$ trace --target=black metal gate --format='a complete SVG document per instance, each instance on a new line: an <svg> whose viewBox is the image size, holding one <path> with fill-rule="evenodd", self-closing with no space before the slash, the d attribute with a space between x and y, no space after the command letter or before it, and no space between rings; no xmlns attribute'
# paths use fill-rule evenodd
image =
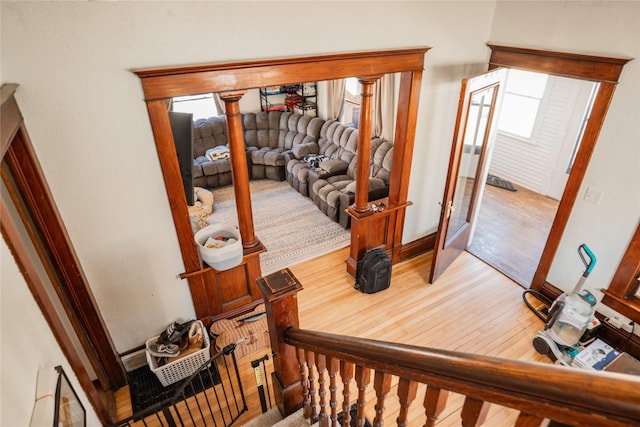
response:
<svg viewBox="0 0 640 427"><path fill-rule="evenodd" d="M112 426L178 426L230 426L248 409L242 385L234 352L236 344L230 344L200 367L198 371L187 378L177 387L172 397L163 400L118 422Z"/></svg>

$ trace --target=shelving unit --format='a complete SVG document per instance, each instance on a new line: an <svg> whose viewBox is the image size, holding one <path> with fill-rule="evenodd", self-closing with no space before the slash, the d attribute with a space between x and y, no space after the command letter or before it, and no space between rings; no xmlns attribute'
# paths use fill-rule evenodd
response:
<svg viewBox="0 0 640 427"><path fill-rule="evenodd" d="M287 111L287 107L284 101L286 92L284 92L284 86L272 86L260 88L260 99L261 111Z"/></svg>
<svg viewBox="0 0 640 427"><path fill-rule="evenodd" d="M261 111L289 111L314 117L317 117L317 87L316 82L307 82L293 85L266 87L260 89L260 95Z"/></svg>

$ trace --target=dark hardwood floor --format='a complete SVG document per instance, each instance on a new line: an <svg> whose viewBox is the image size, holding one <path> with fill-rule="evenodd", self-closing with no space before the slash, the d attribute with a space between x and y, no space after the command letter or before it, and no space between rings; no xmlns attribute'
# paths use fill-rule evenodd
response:
<svg viewBox="0 0 640 427"><path fill-rule="evenodd" d="M504 274L525 288L529 287L543 251L559 202L548 197L514 184L517 191L513 192L486 184L475 232L468 248L469 252Z"/></svg>

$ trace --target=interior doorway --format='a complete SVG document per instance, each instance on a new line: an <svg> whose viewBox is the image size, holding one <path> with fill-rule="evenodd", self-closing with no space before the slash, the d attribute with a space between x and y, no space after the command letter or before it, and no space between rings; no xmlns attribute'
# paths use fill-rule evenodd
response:
<svg viewBox="0 0 640 427"><path fill-rule="evenodd" d="M592 106L598 83L590 81L510 69L506 81L502 110L498 118L496 138L492 154L489 158L488 177L479 207L477 220L467 250L474 255L526 288L530 286L539 263L555 218Z"/></svg>

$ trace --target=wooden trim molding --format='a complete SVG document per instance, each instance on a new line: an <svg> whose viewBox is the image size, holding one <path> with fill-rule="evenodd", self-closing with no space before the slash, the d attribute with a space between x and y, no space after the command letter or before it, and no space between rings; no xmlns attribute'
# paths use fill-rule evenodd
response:
<svg viewBox="0 0 640 427"><path fill-rule="evenodd" d="M259 87L290 84L302 81L319 81L350 77L372 79L388 73L401 73L400 104L397 113L397 124L392 168L388 211L394 214L374 217L380 221L373 221L367 211L352 218L351 255L347 263L347 271L354 276L357 262L367 249L382 245L391 252L400 251L404 219L404 210L410 203L406 200L407 196L421 78L428 47L411 48L310 56L138 70L132 70L140 78L149 114L167 193L186 272L190 273L203 269L195 246L171 131L169 123L165 100L177 96L205 93L236 93ZM221 281L219 273L184 276L188 279L197 317L217 316L223 310L219 299ZM239 226L248 245L262 248L258 239L254 239L250 203L243 207L237 206ZM242 173L233 175L236 200L248 200L248 177ZM261 276L259 260L249 261L245 252L247 261L246 288L254 287L256 278ZM360 190L356 189L356 197L359 207L364 209ZM240 164L233 160L239 154L232 151L231 156L234 167ZM234 279L236 284L244 283L239 274ZM357 152L368 153L368 148L359 147ZM251 290L251 298L262 298ZM394 263L400 255L393 254ZM241 135L233 139L238 143Z"/></svg>
<svg viewBox="0 0 640 427"><path fill-rule="evenodd" d="M28 135L14 97L17 84L9 88L2 87L2 104L1 113L3 130L2 139L3 154L1 172L3 180L38 253L41 261L51 280L72 288L71 293L62 293L60 297L79 338L97 373L109 386L119 374L124 384L124 371L102 323L85 324L86 328L79 327L79 319L86 320L86 316L97 323L99 319L89 314L95 307L85 293L89 290L59 216L30 143ZM68 332L55 308L39 275L35 262L30 256L26 246L3 198L0 202L0 227L4 238L32 294L62 351L70 364L98 417L103 424L109 424L112 420L75 347ZM105 377L110 369L110 361L115 364L114 377ZM67 311L73 307L78 308L75 304L83 304L80 313ZM95 364L96 360L104 361L103 357L109 359L105 365ZM90 348L85 347L88 341L92 342ZM32 211L34 203L40 207Z"/></svg>
<svg viewBox="0 0 640 427"><path fill-rule="evenodd" d="M142 81L146 101L207 92L214 93L255 88L273 85L282 85L305 81L319 81L359 76L384 74L398 72L422 70L424 66L424 55L429 48L423 47L405 49L385 50L286 58L235 62L223 64L212 64L132 70Z"/></svg>
<svg viewBox="0 0 640 427"><path fill-rule="evenodd" d="M492 49L490 64L496 67L535 69L539 72L548 74L561 75L581 79L613 83L617 83L623 67L632 58L622 58L598 56L543 50L497 45L488 43L487 45ZM512 64L520 64L515 66Z"/></svg>
<svg viewBox="0 0 640 427"><path fill-rule="evenodd" d="M496 45L489 42L488 46L491 50L489 69L501 67L514 68L600 82L590 116L582 137L578 151L545 246L531 284L532 289L540 291L544 285L576 199L599 135L623 67L631 59L588 55Z"/></svg>
<svg viewBox="0 0 640 427"><path fill-rule="evenodd" d="M602 302L630 319L640 325L640 298L636 295L640 286L640 224L639 224L616 271L608 288L602 290L604 294Z"/></svg>
<svg viewBox="0 0 640 427"><path fill-rule="evenodd" d="M400 261L404 261L424 253L431 251L435 248L436 233L432 233L422 237L410 242L403 244L400 256Z"/></svg>

